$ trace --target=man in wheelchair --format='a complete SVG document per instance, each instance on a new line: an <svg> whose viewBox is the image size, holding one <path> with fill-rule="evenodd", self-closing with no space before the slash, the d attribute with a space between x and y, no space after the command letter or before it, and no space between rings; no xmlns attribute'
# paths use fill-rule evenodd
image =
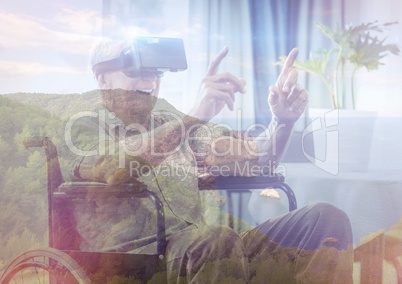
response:
<svg viewBox="0 0 402 284"><path fill-rule="evenodd" d="M230 73L218 73L218 67L229 51L226 47L213 59L202 82L202 99L189 114L185 115L177 111L165 101L158 98L162 74L167 71L179 71L187 68L182 42L175 39L153 38L140 38L135 41L103 41L92 52L91 65L100 88L100 106L93 112L76 117L69 129L69 150L79 156L73 175L73 179L108 183L111 188L126 184L144 184L163 201L165 209L167 240L166 258L168 282L217 283L271 282L276 283L335 283L352 281L352 244L351 227L347 216L341 211L328 204L317 204L293 211L283 216L269 220L255 228L239 234L227 227L218 225L208 225L204 220L198 184L199 170L212 174L236 175L236 170L244 166L263 169L259 174L269 174L276 170L266 166L278 164L286 150L293 126L305 109L308 97L307 91L297 84L298 73L292 67L299 50L292 49L276 83L270 87L268 100L273 117L266 131L254 138L248 135L211 124L209 120L219 113L226 104L232 110L236 92L244 93L245 80ZM106 249L129 241L134 238L144 240L142 247L131 248L131 252L151 253L155 251L155 242L152 237L155 233L155 209L143 201L97 196L95 192L75 214L79 215L76 228L82 238L81 249L91 251Z"/></svg>

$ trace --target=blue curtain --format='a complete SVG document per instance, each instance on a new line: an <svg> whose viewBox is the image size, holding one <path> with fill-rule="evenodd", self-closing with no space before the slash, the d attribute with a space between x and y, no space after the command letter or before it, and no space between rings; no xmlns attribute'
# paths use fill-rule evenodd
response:
<svg viewBox="0 0 402 284"><path fill-rule="evenodd" d="M289 0L275 1L277 0L263 1L259 1L249 0L253 47L253 56L255 83L254 82L256 123L268 124L271 118L267 98L269 85L273 83L272 79L277 77L280 68L274 66L272 60L287 53L292 47L296 46L296 40L298 13L298 2ZM290 5L290 2L295 2L297 5Z"/></svg>
<svg viewBox="0 0 402 284"><path fill-rule="evenodd" d="M314 35L318 33L315 29L315 22L319 21L324 24L331 25L335 22L343 24L344 8L344 0L321 1L311 0L302 1L294 0L249 0L252 39L253 43L253 49L255 104L256 123L262 123L266 125L270 121L271 117L267 100L269 85L274 83L280 71L280 66L274 65L281 55L286 55L294 47L300 47L300 53L299 58L306 58L311 50L325 46L325 42L318 41L314 42ZM307 88L309 83L308 76L302 78L301 84Z"/></svg>

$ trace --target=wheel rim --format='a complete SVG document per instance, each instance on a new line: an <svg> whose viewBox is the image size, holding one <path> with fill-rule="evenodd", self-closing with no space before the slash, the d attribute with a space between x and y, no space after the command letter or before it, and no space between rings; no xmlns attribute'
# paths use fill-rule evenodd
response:
<svg viewBox="0 0 402 284"><path fill-rule="evenodd" d="M56 284L54 283L88 284L90 282L82 268L68 255L60 251L53 249L47 249L43 250L36 250L25 253L16 258L6 269L0 282L3 284L13 283L17 284L22 283L38 284L47 283Z"/></svg>

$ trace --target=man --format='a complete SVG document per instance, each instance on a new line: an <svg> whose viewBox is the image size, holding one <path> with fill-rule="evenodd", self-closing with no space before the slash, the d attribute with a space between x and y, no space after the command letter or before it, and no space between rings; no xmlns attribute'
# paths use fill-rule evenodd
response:
<svg viewBox="0 0 402 284"><path fill-rule="evenodd" d="M99 181L115 186L140 181L163 200L165 206L168 241L166 256L168 283L188 283L271 283L337 283L341 281L351 283L352 272L351 229L347 215L327 203L303 208L266 222L253 229L239 235L227 227L205 224L198 187L198 168L225 170L225 174L232 173L236 166L247 163L260 166L278 164L286 150L293 126L304 110L308 97L307 91L297 84L298 74L292 67L298 52L297 48L291 51L275 85L271 86L268 100L273 117L267 131L255 139L241 133L214 126L208 123L226 105L232 110L236 92L244 93L245 80L228 73L218 73L218 67L229 51L225 47L211 63L202 84L202 99L188 116L177 112L155 111L161 80L161 73L147 68L139 69L132 65L115 65L116 59L131 48L132 42L105 41L96 47L92 53L91 64L101 91L102 105L92 121L77 121L72 129L72 148L86 153L75 170L75 179ZM98 250L136 239L147 240L154 233L153 226L154 213L152 208L136 201L128 202L100 199L94 195L91 201L96 203L95 209L86 208L89 213L76 224L84 241L80 249L89 250ZM150 240L144 247L132 249L133 252L152 252L155 248ZM170 107L163 100L161 110ZM87 137L99 137L95 142ZM109 218L99 218L99 214L105 217L109 212ZM141 228L134 232L133 227Z"/></svg>

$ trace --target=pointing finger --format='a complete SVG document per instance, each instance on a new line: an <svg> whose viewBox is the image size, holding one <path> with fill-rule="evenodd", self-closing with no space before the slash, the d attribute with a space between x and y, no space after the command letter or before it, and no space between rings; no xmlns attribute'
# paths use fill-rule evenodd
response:
<svg viewBox="0 0 402 284"><path fill-rule="evenodd" d="M228 53L229 50L227 46L225 46L211 62L208 68L207 74L208 76L217 74L218 68L223 59L225 58Z"/></svg>
<svg viewBox="0 0 402 284"><path fill-rule="evenodd" d="M286 80L288 74L289 74L293 67L294 62L296 59L298 55L299 49L297 48L293 48L288 55L285 62L277 81L277 85L281 90L283 86L283 85Z"/></svg>

